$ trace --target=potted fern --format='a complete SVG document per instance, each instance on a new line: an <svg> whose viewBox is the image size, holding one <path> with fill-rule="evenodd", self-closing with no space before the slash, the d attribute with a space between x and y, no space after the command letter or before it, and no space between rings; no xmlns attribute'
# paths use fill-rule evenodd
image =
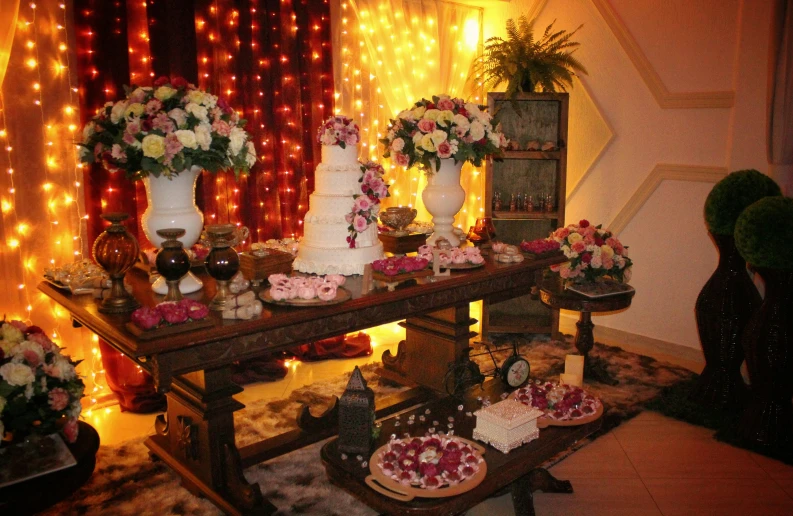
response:
<svg viewBox="0 0 793 516"><path fill-rule="evenodd" d="M535 39L534 28L535 20L528 20L526 16L521 16L516 23L513 19L508 19L506 25L507 39L499 37L492 37L487 40L483 54L473 63L472 76L476 84L480 84L486 89L494 88L502 83L506 83L505 97L510 100L516 111L519 109L515 100L518 94L534 92L539 88L542 92L566 91L566 87L572 86L572 79L578 73L586 74L586 68L572 55L580 44L570 40L581 27L571 32L564 30L554 30L555 21L548 25L541 37Z"/></svg>

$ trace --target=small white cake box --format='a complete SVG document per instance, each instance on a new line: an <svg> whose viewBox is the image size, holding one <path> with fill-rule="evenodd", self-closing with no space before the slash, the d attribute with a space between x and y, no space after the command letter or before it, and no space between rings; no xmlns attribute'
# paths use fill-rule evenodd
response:
<svg viewBox="0 0 793 516"><path fill-rule="evenodd" d="M505 454L512 450L539 437L539 430L537 426L537 419L544 414L541 410L526 405L512 398L509 398L479 410L473 413L477 416L476 427L473 432L473 438L488 443L495 448Z"/></svg>

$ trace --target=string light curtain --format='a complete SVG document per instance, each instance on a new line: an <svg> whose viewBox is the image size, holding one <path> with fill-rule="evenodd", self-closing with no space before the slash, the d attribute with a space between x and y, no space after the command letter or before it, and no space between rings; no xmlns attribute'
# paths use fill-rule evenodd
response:
<svg viewBox="0 0 793 516"><path fill-rule="evenodd" d="M470 67L482 44L483 9L436 0L342 0L333 18L336 51L339 58L334 69L336 81L336 111L355 117L363 131L362 153L364 157L382 161L389 173L391 197L385 204L417 207L419 220L430 220L421 200L421 192L426 185L426 177L416 169L405 170L382 159L382 146L377 142L386 132L389 120L422 98L444 93L482 103L481 96L465 89ZM466 202L455 220L456 225L467 230L483 212L484 177L480 170L468 164L463 167L461 183L467 194Z"/></svg>
<svg viewBox="0 0 793 516"><path fill-rule="evenodd" d="M83 257L87 250L83 217L82 174L76 166L77 157L74 142L80 133L78 107L77 80L74 67L73 27L70 11L62 0L13 2L9 9L5 1L0 12L0 27L15 19L12 44L0 51L9 58L0 93L0 234L0 271L0 312L8 319L17 319L40 326L75 359L87 359L78 370L87 377L87 388L92 389L92 344L89 331L72 329L68 313L37 290L45 267L67 263Z"/></svg>
<svg viewBox="0 0 793 516"><path fill-rule="evenodd" d="M205 206L217 206L204 212L208 220L248 225L255 240L303 236L303 218L308 208L308 195L313 189L314 168L319 161L319 146L315 140L316 130L332 113L333 91L332 58L330 39L330 8L328 0L235 1L196 2L196 25L199 85L223 96L249 121L246 129L252 133L260 159L251 175L235 183L230 176L219 176L204 182L202 194Z"/></svg>

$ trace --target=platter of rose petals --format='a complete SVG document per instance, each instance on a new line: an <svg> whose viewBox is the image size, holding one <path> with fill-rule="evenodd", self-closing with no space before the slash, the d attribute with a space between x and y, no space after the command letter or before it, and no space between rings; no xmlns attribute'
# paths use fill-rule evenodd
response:
<svg viewBox="0 0 793 516"><path fill-rule="evenodd" d="M271 287L259 293L261 300L272 304L302 307L324 305L331 305L341 303L351 298L351 293L341 286L347 281L343 275L331 274L324 276L288 276L284 274L273 274L267 277Z"/></svg>
<svg viewBox="0 0 793 516"><path fill-rule="evenodd" d="M543 258L555 255L561 254L560 248L560 244L552 239L543 238L530 241L525 241L521 242L520 247L521 251L525 252L531 255L535 258Z"/></svg>
<svg viewBox="0 0 793 516"><path fill-rule="evenodd" d="M485 261L479 248L475 247L470 247L460 248L454 247L450 249L441 249L438 257L441 268L453 270L460 270L476 268L484 266ZM418 248L418 256L432 262L433 260L433 246L425 245Z"/></svg>
<svg viewBox="0 0 793 516"><path fill-rule="evenodd" d="M486 476L487 467L482 455L486 452L482 446L462 438L454 436L431 435L423 437L407 437L403 439L395 438L374 452L369 465L371 474L366 479L367 485L384 495L403 501L411 501L414 497L427 498L437 498L454 496L470 490L479 485Z"/></svg>
<svg viewBox="0 0 793 516"><path fill-rule="evenodd" d="M422 257L414 257L403 256L399 257L390 257L379 260L375 260L372 264L372 278L376 281L384 282L389 291L394 291L397 285L403 282L415 279L432 276L434 274L432 270L428 268L429 261Z"/></svg>
<svg viewBox="0 0 793 516"><path fill-rule="evenodd" d="M207 305L190 299L183 299L177 302L163 302L153 307L141 307L131 313L130 321L126 325L127 330L142 339L147 340L169 335L208 327L214 324L211 319L207 319L210 310Z"/></svg>
<svg viewBox="0 0 793 516"><path fill-rule="evenodd" d="M603 414L603 406L600 400L579 387L559 383L536 380L513 392L512 397L525 404L544 411L545 415L538 419L537 427L542 428L549 426L573 426L582 425L598 419Z"/></svg>

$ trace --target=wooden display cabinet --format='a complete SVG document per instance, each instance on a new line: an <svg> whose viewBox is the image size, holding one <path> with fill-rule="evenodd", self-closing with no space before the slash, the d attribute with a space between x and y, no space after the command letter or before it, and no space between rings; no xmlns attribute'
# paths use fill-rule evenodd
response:
<svg viewBox="0 0 793 516"><path fill-rule="evenodd" d="M555 229L564 225L565 215L568 120L569 97L567 93L519 93L517 99L522 116L518 114L504 94L490 92L488 96L489 113L498 112L503 131L510 140L518 142L520 150L506 150L502 161L488 160L485 167L486 186L485 209L486 216L491 217L496 231L495 240L517 245L523 241L546 237ZM558 338L559 312L548 308L528 295L504 301L493 298L485 300L483 307L483 337L490 333L548 333ZM556 148L548 151L527 151L527 144L534 139L542 144L556 141ZM510 211L511 196L523 196L524 208ZM539 209L540 199L545 200L550 196L552 207ZM530 212L525 207L529 195L535 208ZM495 197L499 193L501 197L501 206L497 209Z"/></svg>

